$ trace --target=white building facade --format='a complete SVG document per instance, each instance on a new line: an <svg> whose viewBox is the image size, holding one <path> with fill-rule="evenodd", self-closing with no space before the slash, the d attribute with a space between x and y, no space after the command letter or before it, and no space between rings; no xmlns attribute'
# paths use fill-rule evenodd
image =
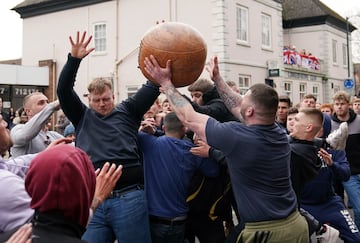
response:
<svg viewBox="0 0 360 243"><path fill-rule="evenodd" d="M341 52L346 36L342 31L325 24L315 26L283 29L283 1L267 0L154 0L150 1L130 0L103 0L55 1L49 0L37 1L27 0L13 8L23 17L23 45L22 66L37 66L40 60L53 60L57 67L52 82L55 84L70 50L69 36L75 36L77 31L86 31L93 35L92 45L97 49L82 61L77 77L75 89L86 104L87 83L97 77L111 77L114 83L114 91L117 101L123 100L136 91L139 86L146 81L138 67L138 55L140 42L145 32L159 21L174 21L190 24L202 34L207 44L207 60L215 54L219 57L221 72L225 80L232 80L238 83L243 94L254 83L267 83L274 86L280 94L288 94L295 103L299 101L303 93L316 93L320 102L328 101L329 97L338 89L342 88L341 84L346 70ZM314 56L320 57L320 70L309 70L293 65L284 65L283 49L284 45L295 45L299 48L311 50ZM332 62L332 41L337 41L337 62ZM205 70L200 76L208 78L208 74ZM182 88L182 92L186 93L186 88Z"/></svg>

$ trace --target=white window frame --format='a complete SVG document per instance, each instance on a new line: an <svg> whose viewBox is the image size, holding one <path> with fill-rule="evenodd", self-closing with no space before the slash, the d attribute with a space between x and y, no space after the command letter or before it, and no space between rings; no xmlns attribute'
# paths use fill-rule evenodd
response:
<svg viewBox="0 0 360 243"><path fill-rule="evenodd" d="M317 101L319 97L319 86L318 85L314 85L312 88L312 93L316 98Z"/></svg>
<svg viewBox="0 0 360 243"><path fill-rule="evenodd" d="M337 40L332 40L332 58L333 64L337 64Z"/></svg>
<svg viewBox="0 0 360 243"><path fill-rule="evenodd" d="M307 93L307 84L305 83L300 83L299 86L299 96L301 101L302 101Z"/></svg>
<svg viewBox="0 0 360 243"><path fill-rule="evenodd" d="M292 82L290 81L285 81L284 84L284 92L291 100L292 98Z"/></svg>
<svg viewBox="0 0 360 243"><path fill-rule="evenodd" d="M107 52L107 27L106 23L102 22L98 22L100 23L95 23L93 27L94 46L95 48L94 53L97 54L103 54Z"/></svg>
<svg viewBox="0 0 360 243"><path fill-rule="evenodd" d="M249 9L242 6L238 5L236 7L236 32L237 42L241 44L248 44L249 42Z"/></svg>
<svg viewBox="0 0 360 243"><path fill-rule="evenodd" d="M272 45L271 38L272 37L271 33L272 28L271 23L271 16L267 14L262 13L261 16L261 25L262 27L261 38L262 47L268 49L270 49Z"/></svg>
<svg viewBox="0 0 360 243"><path fill-rule="evenodd" d="M245 75L239 74L238 80L238 84L241 96L242 95L243 95L247 92L251 85L251 76L249 75Z"/></svg>
<svg viewBox="0 0 360 243"><path fill-rule="evenodd" d="M342 54L343 58L343 65L346 66L348 65L347 60L347 44L343 43L342 46L342 50L343 54L342 52L343 56Z"/></svg>

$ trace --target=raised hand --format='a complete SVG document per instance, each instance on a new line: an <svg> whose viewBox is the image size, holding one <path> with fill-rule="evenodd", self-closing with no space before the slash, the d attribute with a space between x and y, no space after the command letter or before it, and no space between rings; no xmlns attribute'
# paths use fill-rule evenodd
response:
<svg viewBox="0 0 360 243"><path fill-rule="evenodd" d="M171 61L169 60L167 61L166 66L167 67L163 68L159 65L157 61L153 55L150 55L150 57L145 57L144 61L145 67L146 72L153 77L156 82L162 86L171 83Z"/></svg>
<svg viewBox="0 0 360 243"><path fill-rule="evenodd" d="M102 168L95 171L96 177L96 187L93 201L91 207L94 212L98 206L110 195L122 173L122 165L119 165L116 169L116 165L114 163L110 165L110 163L106 162Z"/></svg>
<svg viewBox="0 0 360 243"><path fill-rule="evenodd" d="M75 43L73 39L70 35L69 39L72 47L71 50L71 56L77 58L81 59L85 57L91 52L96 48L91 48L87 49L92 37L91 35L85 40L87 32L85 30L83 33L80 39L80 34L78 30L76 35L76 39Z"/></svg>
<svg viewBox="0 0 360 243"><path fill-rule="evenodd" d="M219 71L218 60L217 56L212 57L206 66L206 70L209 72L211 80L214 80L212 81L216 82L221 80L220 72Z"/></svg>

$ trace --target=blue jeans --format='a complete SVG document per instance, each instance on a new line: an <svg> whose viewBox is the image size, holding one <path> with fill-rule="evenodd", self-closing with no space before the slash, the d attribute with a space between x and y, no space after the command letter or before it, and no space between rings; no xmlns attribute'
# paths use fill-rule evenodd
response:
<svg viewBox="0 0 360 243"><path fill-rule="evenodd" d="M97 209L87 228L87 229L82 238L90 243L114 243L115 239L122 243L151 243L150 229L148 216L146 196L144 190L135 190L137 191L130 192L119 197L106 199Z"/></svg>
<svg viewBox="0 0 360 243"><path fill-rule="evenodd" d="M151 235L152 243L184 243L185 233L185 223L181 225L167 225L155 223L150 223Z"/></svg>
<svg viewBox="0 0 360 243"><path fill-rule="evenodd" d="M355 223L358 227L359 229L360 225L360 174L355 174L357 175L351 175L349 180L343 183L344 188L347 194L352 206L354 214L354 219Z"/></svg>

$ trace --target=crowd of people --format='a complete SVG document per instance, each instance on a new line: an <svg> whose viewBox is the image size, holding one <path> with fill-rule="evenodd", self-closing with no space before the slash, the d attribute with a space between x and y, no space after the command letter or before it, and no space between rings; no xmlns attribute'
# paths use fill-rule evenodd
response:
<svg viewBox="0 0 360 243"><path fill-rule="evenodd" d="M240 95L236 83L232 81L225 82L219 71L217 56L212 58L206 67L211 79L200 78L188 87L190 97L180 93L171 83L171 61L161 68L153 55L144 59L145 68L157 84L148 81L132 96L115 105L111 79L97 77L88 84L88 103L84 104L74 89L76 75L82 60L95 49L89 47L92 37L78 31L75 36L70 38L71 49L66 63L60 74L57 90L58 100L50 102L42 92L31 93L24 98L22 110L27 115L23 122L13 122L17 117L14 112L12 123L3 111L0 115L0 151L3 156L0 161L0 242L70 242L111 243L115 242L156 243L194 243L197 238L200 243L241 242L309 242L313 234L321 242L336 242L339 236L345 242L360 242L360 171L358 160L360 156L360 99L351 100L346 92L340 91L334 95L332 104L317 104L315 95L305 95L299 104L293 106L289 97L280 95L269 85L258 83L251 86L244 96ZM58 122L53 128L48 124L52 114L58 114ZM350 203L354 213L354 221L348 210Z"/></svg>
<svg viewBox="0 0 360 243"><path fill-rule="evenodd" d="M324 115L323 129L316 136L324 138L331 137L330 132L340 128L344 130L347 135L346 143L342 144L338 149L330 149L325 145L320 146L319 154L322 159L321 166L317 176L311 182L307 183L302 191L301 198L301 205L317 219L321 222L330 224L340 232L340 238L347 242L360 242L360 236L358 228L359 222L359 190L358 162L360 145L358 141L360 134L360 120L358 107L360 103L360 98L354 97L351 101L349 93L343 91L339 91L333 97L333 103L318 104L315 96L311 94L304 96L300 103L292 106L289 98L285 96L280 96L277 117L277 121L288 133L292 133L295 121L296 114L302 109L306 108L319 109ZM352 208L354 213L354 220L348 211L348 207Z"/></svg>

